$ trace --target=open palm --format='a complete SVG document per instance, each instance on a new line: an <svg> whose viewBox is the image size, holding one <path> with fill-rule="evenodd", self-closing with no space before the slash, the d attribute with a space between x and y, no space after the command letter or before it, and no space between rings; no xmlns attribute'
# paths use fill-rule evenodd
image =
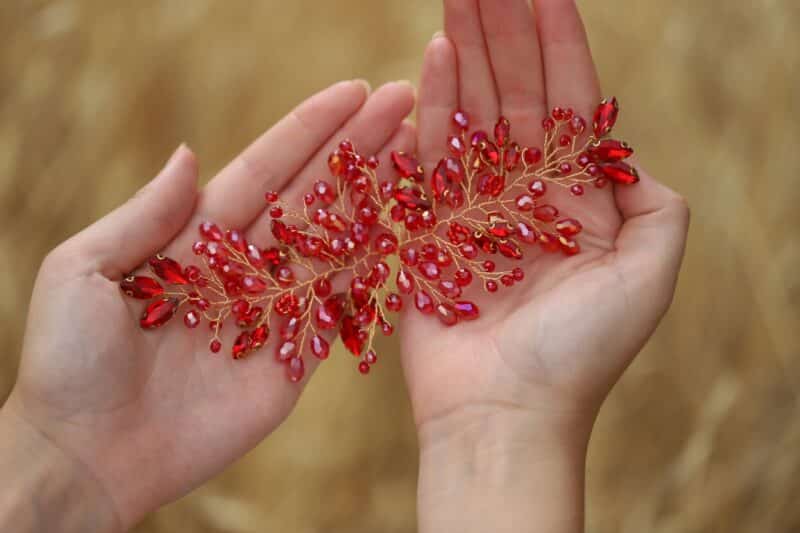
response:
<svg viewBox="0 0 800 533"><path fill-rule="evenodd" d="M160 175L123 206L59 247L47 258L39 274L31 306L19 380L8 405L61 450L81 462L109 494L124 528L132 524L143 514L191 490L258 443L288 415L301 389L288 381L282 368L268 355L235 362L209 352L207 335L188 335L177 317L155 335L137 327L143 304L122 296L118 281L158 251L186 262L201 220L213 220L222 226L245 229L247 238L262 247L270 244L269 226L261 217L265 190L277 190L287 202L297 201L326 167L327 156L341 139L350 138L366 153L388 154L390 150L413 150L414 130L402 121L413 108L413 92L406 83L390 83L369 96L365 83L343 81L312 97L256 141L197 194L197 163L188 148L180 147ZM274 339L264 350L266 355L274 352Z"/></svg>
<svg viewBox="0 0 800 533"><path fill-rule="evenodd" d="M453 426L499 411L535 411L552 415L568 412L591 418L610 388L653 331L670 302L684 245L689 213L680 197L643 173L641 182L633 187L589 191L580 199L564 191L549 192L553 204L582 220L581 253L570 258L535 251L524 258L525 280L480 301L481 321L448 329L411 311L403 324L403 360L417 422L423 429L428 422L455 419ZM524 146L542 146L542 121L553 106L571 107L589 119L601 98L599 84L581 21L573 0L538 0L530 8L526 0L445 0L445 35L435 37L427 50L423 68L418 115L418 153L428 169L443 155L452 112L459 108L469 113L474 128L490 131L500 114L511 120L511 137Z"/></svg>

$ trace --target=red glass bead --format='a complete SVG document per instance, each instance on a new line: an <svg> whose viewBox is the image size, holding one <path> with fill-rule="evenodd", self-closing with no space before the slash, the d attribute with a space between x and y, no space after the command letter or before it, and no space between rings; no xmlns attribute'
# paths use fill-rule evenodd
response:
<svg viewBox="0 0 800 533"><path fill-rule="evenodd" d="M516 169L520 162L522 155L520 146L516 143L512 143L510 147L506 150L504 155L505 165L506 170L510 172Z"/></svg>
<svg viewBox="0 0 800 533"><path fill-rule="evenodd" d="M150 299L159 296L164 293L163 287L154 279L144 276L130 276L123 279L120 284L120 288L127 296L139 299Z"/></svg>
<svg viewBox="0 0 800 533"><path fill-rule="evenodd" d="M522 251L517 244L512 241L506 241L498 243L498 251L505 257L518 260L522 259L523 255Z"/></svg>
<svg viewBox="0 0 800 533"><path fill-rule="evenodd" d="M358 368L359 372L364 375L368 374L370 370L370 365L365 361L363 361L359 363Z"/></svg>
<svg viewBox="0 0 800 533"><path fill-rule="evenodd" d="M283 209L279 206L274 206L269 209L269 213L270 217L275 218L281 218L283 215Z"/></svg>
<svg viewBox="0 0 800 533"><path fill-rule="evenodd" d="M450 136L448 139L448 146L452 154L458 157L460 157L464 155L466 151L466 147L461 137L457 136Z"/></svg>
<svg viewBox="0 0 800 533"><path fill-rule="evenodd" d="M528 165L534 165L540 162L542 158L542 151L538 148L530 147L525 149L523 156L524 162Z"/></svg>
<svg viewBox="0 0 800 533"><path fill-rule="evenodd" d="M269 330L267 326L262 325L253 330L252 334L250 336L250 350L256 350L262 347L266 342L269 336Z"/></svg>
<svg viewBox="0 0 800 533"><path fill-rule="evenodd" d="M276 351L276 359L282 362L286 361L297 356L298 350L297 343L293 340L285 340L277 346Z"/></svg>
<svg viewBox="0 0 800 533"><path fill-rule="evenodd" d="M416 158L402 152L391 152L391 159L394 167L402 178L408 178L421 183L424 179L424 170Z"/></svg>
<svg viewBox="0 0 800 533"><path fill-rule="evenodd" d="M518 222L515 229L515 233L523 243L532 244L538 241L538 232L531 226L524 222Z"/></svg>
<svg viewBox="0 0 800 533"><path fill-rule="evenodd" d="M594 183L595 187L599 189L605 188L608 182L609 181L604 178L595 178Z"/></svg>
<svg viewBox="0 0 800 533"><path fill-rule="evenodd" d="M406 270L401 268L398 272L396 279L396 283L399 291L404 294L409 294L413 291L414 287L414 279Z"/></svg>
<svg viewBox="0 0 800 533"><path fill-rule="evenodd" d="M562 134L559 139L559 146L566 148L572 144L572 138L571 136L566 134Z"/></svg>
<svg viewBox="0 0 800 533"><path fill-rule="evenodd" d="M267 203L273 203L277 201L278 199L278 195L276 192L272 191L267 191L265 194L265 199Z"/></svg>
<svg viewBox="0 0 800 533"><path fill-rule="evenodd" d="M533 214L534 218L543 222L551 222L555 220L559 213L558 209L551 205L548 204L546 205L539 206L534 209Z"/></svg>
<svg viewBox="0 0 800 533"><path fill-rule="evenodd" d="M365 357L364 361L370 365L374 365L377 361L377 356L373 350L368 350L365 355Z"/></svg>
<svg viewBox="0 0 800 533"><path fill-rule="evenodd" d="M612 98L611 101L603 100L597 108L595 112L593 121L594 135L598 138L602 137L610 133L614 126L618 116L619 108L618 103L616 98Z"/></svg>
<svg viewBox="0 0 800 533"><path fill-rule="evenodd" d="M193 310L189 310L184 316L184 323L187 328L193 329L197 327L200 323L200 316Z"/></svg>
<svg viewBox="0 0 800 533"><path fill-rule="evenodd" d="M558 243L561 249L565 254L570 256L578 254L580 250L578 243L564 236L560 236L558 239Z"/></svg>
<svg viewBox="0 0 800 533"><path fill-rule="evenodd" d="M445 303L441 303L436 306L436 314L439 319L444 325L449 326L454 326L458 321L458 317L455 311L451 305Z"/></svg>
<svg viewBox="0 0 800 533"><path fill-rule="evenodd" d="M434 311L434 305L433 301L431 297L427 292L423 290L418 290L415 295L415 306L421 313L426 314L432 314Z"/></svg>
<svg viewBox="0 0 800 533"><path fill-rule="evenodd" d="M505 286L509 287L513 285L514 283L514 278L510 275L506 274L506 275L501 276L501 283Z"/></svg>
<svg viewBox="0 0 800 533"><path fill-rule="evenodd" d="M469 127L469 118L468 114L463 111L455 111L452 117L452 120L456 127L462 130L467 130Z"/></svg>
<svg viewBox="0 0 800 533"><path fill-rule="evenodd" d="M487 260L482 263L482 266L485 271L490 273L495 271L497 265L493 262L495 261Z"/></svg>
<svg viewBox="0 0 800 533"><path fill-rule="evenodd" d="M533 210L535 206L535 200L531 195L527 194L522 194L516 197L515 204L517 209L522 212L525 212Z"/></svg>
<svg viewBox="0 0 800 533"><path fill-rule="evenodd" d="M563 219L557 222L555 226L556 230L562 235L567 237L571 237L576 235L580 233L582 229L582 226L580 222L574 219L569 218L567 219Z"/></svg>
<svg viewBox="0 0 800 533"><path fill-rule="evenodd" d="M402 308L403 303L401 298L397 293L391 293L386 296L385 303L387 309L394 312L399 312Z"/></svg>
<svg viewBox="0 0 800 533"><path fill-rule="evenodd" d="M177 261L159 254L149 259L149 264L156 275L162 279L172 284L179 285L189 284L188 280L184 275L182 267Z"/></svg>
<svg viewBox="0 0 800 533"><path fill-rule="evenodd" d="M193 253L196 255L204 255L206 251L206 245L203 241L198 241L193 244L192 249Z"/></svg>
<svg viewBox="0 0 800 533"><path fill-rule="evenodd" d="M244 236L240 231L236 230L228 230L225 235L228 243L235 249L240 252L244 252L247 246L247 242ZM274 207L271 209L275 209Z"/></svg>
<svg viewBox="0 0 800 533"><path fill-rule="evenodd" d="M277 268L275 275L275 277L279 284L286 286L291 285L295 281L295 277L294 273L290 267L284 265Z"/></svg>
<svg viewBox="0 0 800 533"><path fill-rule="evenodd" d="M552 118L558 121L560 121L564 120L564 111L562 108L558 107L554 107L552 110L551 114Z"/></svg>
<svg viewBox="0 0 800 533"><path fill-rule="evenodd" d="M390 255L396 252L398 244L397 238L394 234L388 233L382 233L375 238L375 249L383 256Z"/></svg>
<svg viewBox="0 0 800 533"><path fill-rule="evenodd" d="M460 286L458 285L456 281L450 280L440 280L438 287L439 292L444 296L448 298L453 299L461 296L462 291Z"/></svg>
<svg viewBox="0 0 800 533"><path fill-rule="evenodd" d="M637 170L633 167L623 162L616 162L599 165L602 172L607 178L614 182L619 184L630 185L637 183L640 179Z"/></svg>
<svg viewBox="0 0 800 533"><path fill-rule="evenodd" d="M221 241L223 237L223 233L217 225L213 223L208 221L203 221L199 226L199 231L202 236L206 239L212 241Z"/></svg>
<svg viewBox="0 0 800 533"><path fill-rule="evenodd" d="M436 280L440 278L441 272L439 266L433 262L427 261L419 264L419 271L426 279L431 280Z"/></svg>
<svg viewBox="0 0 800 533"><path fill-rule="evenodd" d="M555 120L549 117L545 119L544 119L542 123L542 127L546 132L550 132L555 129L556 125Z"/></svg>
<svg viewBox="0 0 800 533"><path fill-rule="evenodd" d="M419 260L419 255L416 249L412 247L408 246L401 249L399 255L402 262L407 266L416 266Z"/></svg>
<svg viewBox="0 0 800 533"><path fill-rule="evenodd" d="M505 146L508 141L510 132L510 123L506 118L501 116L495 126L494 131L495 139L498 146Z"/></svg>
<svg viewBox="0 0 800 533"><path fill-rule="evenodd" d="M326 204L330 205L335 201L337 196L335 188L328 182L321 180L315 182L313 189L314 193L319 200Z"/></svg>
<svg viewBox="0 0 800 533"><path fill-rule="evenodd" d="M553 253L559 251L560 245L558 241L558 237L548 232L542 232L539 237L539 241L542 248L547 252Z"/></svg>
<svg viewBox="0 0 800 533"><path fill-rule="evenodd" d="M299 382L303 379L305 372L304 362L302 357L291 357L287 365L287 375L291 382L295 383Z"/></svg>
<svg viewBox="0 0 800 533"><path fill-rule="evenodd" d="M583 195L585 191L583 186L579 184L575 184L570 187L570 191L572 195L577 196L581 196Z"/></svg>
<svg viewBox="0 0 800 533"><path fill-rule="evenodd" d="M144 329L154 329L164 325L173 317L178 307L178 300L174 298L163 298L151 302L144 311L140 319L140 326Z"/></svg>
<svg viewBox="0 0 800 533"><path fill-rule="evenodd" d="M325 339L318 335L313 335L309 341L311 353L320 360L326 360L329 356L330 350L329 343Z"/></svg>
<svg viewBox="0 0 800 533"><path fill-rule="evenodd" d="M547 187L544 181L537 179L532 181L531 181L528 187L528 191L536 198L542 197L547 191Z"/></svg>
<svg viewBox="0 0 800 533"><path fill-rule="evenodd" d="M468 242L463 244L459 248L460 252L463 257L467 259L474 259L478 254L478 248L472 243Z"/></svg>
<svg viewBox="0 0 800 533"><path fill-rule="evenodd" d="M364 341L363 335L361 333L352 316L345 316L342 321L342 324L340 330L340 335L344 345L354 356L360 356L363 349Z"/></svg>
<svg viewBox="0 0 800 533"><path fill-rule="evenodd" d="M236 338L232 346L232 355L233 359L240 359L246 356L250 348L250 334L246 331L242 331Z"/></svg>
<svg viewBox="0 0 800 533"><path fill-rule="evenodd" d="M498 288L499 288L497 283L493 280L489 280L485 282L485 290L490 293L494 293L497 292Z"/></svg>
<svg viewBox="0 0 800 533"><path fill-rule="evenodd" d="M460 319L467 320L475 320L479 318L480 312L478 306L474 303L470 301L456 301L453 307L456 313Z"/></svg>
<svg viewBox="0 0 800 533"><path fill-rule="evenodd" d="M569 163L561 163L563 164L559 165L559 170L562 175L569 175L572 171L572 165Z"/></svg>
<svg viewBox="0 0 800 533"><path fill-rule="evenodd" d="M574 116L570 122L570 129L573 134L577 136L581 134L585 131L586 127L586 123L585 119L579 116Z"/></svg>
<svg viewBox="0 0 800 533"><path fill-rule="evenodd" d="M589 157L594 160L600 162L615 162L624 160L633 155L633 149L626 143L621 141L610 139L604 139L589 147L587 151Z"/></svg>
<svg viewBox="0 0 800 533"><path fill-rule="evenodd" d="M281 326L279 330L280 335L283 340L286 341L294 339L297 335L299 331L300 325L300 321L298 317L289 317Z"/></svg>
<svg viewBox="0 0 800 533"><path fill-rule="evenodd" d="M332 290L332 286L330 280L326 277L320 277L314 281L313 287L315 295L321 298L325 298L329 296Z"/></svg>
<svg viewBox="0 0 800 533"><path fill-rule="evenodd" d="M456 283L461 287L465 287L471 284L473 277L472 272L464 267L458 269L455 273L454 278Z"/></svg>
<svg viewBox="0 0 800 533"><path fill-rule="evenodd" d="M370 155L372 156L369 156L366 162L367 167L373 170L377 169L379 167L380 163L379 159L374 155Z"/></svg>
<svg viewBox="0 0 800 533"><path fill-rule="evenodd" d="M209 350L213 353L218 353L221 349L222 346L220 341L215 339L210 342L209 346Z"/></svg>
<svg viewBox="0 0 800 533"><path fill-rule="evenodd" d="M519 267L517 267L512 270L512 275L515 281L522 281L524 278L524 271Z"/></svg>
<svg viewBox="0 0 800 533"><path fill-rule="evenodd" d="M248 275L241 278L240 284L242 289L249 294L255 295L263 293L266 289L267 285L266 281L260 278L253 276Z"/></svg>

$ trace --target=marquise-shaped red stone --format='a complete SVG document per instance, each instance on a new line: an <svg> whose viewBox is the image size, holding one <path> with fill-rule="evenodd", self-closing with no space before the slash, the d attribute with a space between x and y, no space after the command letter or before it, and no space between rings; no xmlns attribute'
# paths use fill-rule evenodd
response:
<svg viewBox="0 0 800 533"><path fill-rule="evenodd" d="M121 290L128 296L138 299L150 299L161 295L164 291L163 287L155 280L149 277L143 276L130 276L123 279L120 284Z"/></svg>
<svg viewBox="0 0 800 533"><path fill-rule="evenodd" d="M391 154L391 160L395 169L396 169L401 177L411 179L418 182L424 181L424 170L417 159L410 155L403 152L397 152L393 151Z"/></svg>
<svg viewBox="0 0 800 533"><path fill-rule="evenodd" d="M594 135L598 138L602 137L610 133L614 126L618 117L619 107L616 97L609 100L603 100L596 110L594 115L593 122Z"/></svg>
<svg viewBox="0 0 800 533"><path fill-rule="evenodd" d="M181 266L177 261L159 254L149 259L149 263L154 273L159 277L172 284L181 285L189 284L189 280L187 279Z"/></svg>
<svg viewBox="0 0 800 533"><path fill-rule="evenodd" d="M178 307L178 300L174 298L163 298L151 302L144 311L140 319L140 326L144 329L154 329L164 325L175 315Z"/></svg>

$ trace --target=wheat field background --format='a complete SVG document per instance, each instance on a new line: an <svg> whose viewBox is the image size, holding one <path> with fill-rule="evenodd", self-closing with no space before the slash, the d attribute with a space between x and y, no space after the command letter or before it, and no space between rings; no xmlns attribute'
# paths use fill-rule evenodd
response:
<svg viewBox="0 0 800 533"><path fill-rule="evenodd" d="M688 251L675 302L665 321L604 406L590 445L587 531L594 533L800 532L800 208L800 4L795 0L585 0L581 3L606 92L619 96L625 108L620 129L652 172L688 197L694 213ZM3 0L0 4L0 206L0 401L9 392L15 377L27 304L37 267L49 249L129 197L154 174L182 140L197 152L206 181L245 145L307 95L339 79L367 78L374 86L393 79L417 80L422 50L442 22L438 0L218 1ZM210 532L411 532L415 530L416 443L394 345L384 346L384 364L366 380L358 376L351 361L339 356L322 366L287 424L217 479L143 521L136 533Z"/></svg>

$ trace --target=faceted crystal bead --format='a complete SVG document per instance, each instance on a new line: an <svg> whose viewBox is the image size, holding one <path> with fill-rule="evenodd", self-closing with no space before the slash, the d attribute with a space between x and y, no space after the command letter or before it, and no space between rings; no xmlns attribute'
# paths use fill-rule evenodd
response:
<svg viewBox="0 0 800 533"><path fill-rule="evenodd" d="M580 233L582 229L582 226L580 222L574 219L569 218L567 219L563 219L557 222L555 226L556 230L562 235L566 237L571 237L576 235Z"/></svg>
<svg viewBox="0 0 800 533"><path fill-rule="evenodd" d="M268 327L263 325L254 329L250 337L250 349L256 350L262 347L266 342L269 336L269 331Z"/></svg>
<svg viewBox="0 0 800 533"><path fill-rule="evenodd" d="M465 320L474 320L478 318L480 314L478 306L474 303L470 301L459 301L455 302L454 309L459 318Z"/></svg>
<svg viewBox="0 0 800 533"><path fill-rule="evenodd" d="M614 126L618 116L619 108L618 103L615 97L611 101L603 100L596 110L594 115L593 122L594 135L598 138L602 137L610 133Z"/></svg>
<svg viewBox="0 0 800 533"><path fill-rule="evenodd" d="M123 279L120 285L121 290L128 296L138 299L150 299L161 295L164 291L163 287L154 279L144 276L130 276Z"/></svg>
<svg viewBox="0 0 800 533"><path fill-rule="evenodd" d="M451 305L445 303L441 303L436 306L436 314L439 319L443 324L447 326L451 326L455 325L458 321L458 317L455 311Z"/></svg>
<svg viewBox="0 0 800 533"><path fill-rule="evenodd" d="M189 284L188 280L184 275L182 267L177 261L159 254L149 259L149 264L156 275L162 279L172 284L179 285Z"/></svg>
<svg viewBox="0 0 800 533"><path fill-rule="evenodd" d="M140 320L140 326L144 329L155 329L167 323L174 315L178 307L178 300L174 298L163 298L151 302L144 311Z"/></svg>
<svg viewBox="0 0 800 533"><path fill-rule="evenodd" d="M233 344L232 349L232 357L235 359L240 359L245 357L250 347L250 334L246 331L242 331L236 338Z"/></svg>
<svg viewBox="0 0 800 533"><path fill-rule="evenodd" d="M534 218L543 222L551 222L555 220L559 213L557 209L553 206L548 204L546 205L539 206L534 209L533 214Z"/></svg>
<svg viewBox="0 0 800 533"><path fill-rule="evenodd" d="M415 295L415 305L418 310L424 314L431 314L435 311L433 301L431 297L427 292L423 290L418 290Z"/></svg>
<svg viewBox="0 0 800 533"><path fill-rule="evenodd" d="M196 311L190 309L184 316L184 323L187 328L192 329L196 328L200 323L200 317Z"/></svg>
<svg viewBox="0 0 800 533"><path fill-rule="evenodd" d="M277 346L276 351L276 356L277 360L283 362L288 360L296 356L298 352L298 348L297 343L293 340L285 340Z"/></svg>
<svg viewBox="0 0 800 533"><path fill-rule="evenodd" d="M312 354L320 360L324 360L328 358L330 350L329 343L325 339L318 335L313 335L310 340L310 349Z"/></svg>
<svg viewBox="0 0 800 533"><path fill-rule="evenodd" d="M617 162L615 163L609 163L600 165L600 169L605 176L612 181L619 184L630 185L637 183L640 179L637 170L631 166L623 162Z"/></svg>
<svg viewBox="0 0 800 533"><path fill-rule="evenodd" d="M199 226L199 231L202 236L206 239L210 241L221 241L223 237L223 233L217 225L213 223L208 221L203 221Z"/></svg>
<svg viewBox="0 0 800 533"><path fill-rule="evenodd" d="M420 183L424 178L424 170L416 158L402 152L391 152L391 159L394 167L402 178L409 178Z"/></svg>
<svg viewBox="0 0 800 533"><path fill-rule="evenodd" d="M614 162L621 161L628 158L633 154L633 150L627 143L611 139L605 139L598 142L587 150L588 156L595 161L600 162Z"/></svg>
<svg viewBox="0 0 800 533"><path fill-rule="evenodd" d="M304 376L305 372L304 362L302 357L293 357L289 359L287 367L287 376L291 382L296 383L302 380Z"/></svg>

